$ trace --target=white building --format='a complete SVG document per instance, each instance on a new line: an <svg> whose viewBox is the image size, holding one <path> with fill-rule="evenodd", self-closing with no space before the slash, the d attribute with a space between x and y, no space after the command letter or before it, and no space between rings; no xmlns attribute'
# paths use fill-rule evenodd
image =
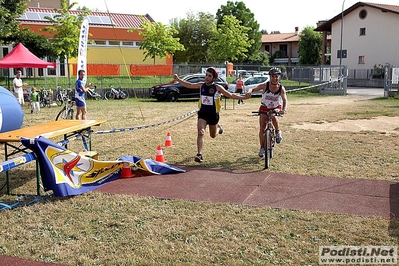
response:
<svg viewBox="0 0 399 266"><path fill-rule="evenodd" d="M375 65L384 65L388 63L395 66L399 66L399 6L362 2L358 2L331 19L318 26L315 30L323 32L323 48L324 46L323 63L327 56L331 56L331 65L346 65L349 69L366 70L373 69ZM331 48L329 53L327 46L326 36L331 34ZM342 41L342 59L340 53L341 47L341 39ZM343 29L341 34L341 25Z"/></svg>

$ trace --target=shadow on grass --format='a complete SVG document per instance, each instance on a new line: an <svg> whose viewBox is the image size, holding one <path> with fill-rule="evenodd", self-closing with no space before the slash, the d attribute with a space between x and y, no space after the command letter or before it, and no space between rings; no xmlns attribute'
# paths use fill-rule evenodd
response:
<svg viewBox="0 0 399 266"><path fill-rule="evenodd" d="M37 190L36 183L36 170L20 169L13 169L10 171L8 171L9 185L10 193L19 195L24 194L35 194ZM0 178L0 191L1 195L7 195L6 173L1 173Z"/></svg>

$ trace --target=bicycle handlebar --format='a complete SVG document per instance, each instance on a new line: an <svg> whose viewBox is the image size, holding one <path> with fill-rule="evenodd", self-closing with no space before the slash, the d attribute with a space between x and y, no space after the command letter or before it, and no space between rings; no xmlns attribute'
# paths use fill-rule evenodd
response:
<svg viewBox="0 0 399 266"><path fill-rule="evenodd" d="M257 115L264 114L269 115L274 114L276 116L283 116L280 114L280 110L278 109L274 109L272 110L266 111L260 110L256 111L252 111L252 113Z"/></svg>

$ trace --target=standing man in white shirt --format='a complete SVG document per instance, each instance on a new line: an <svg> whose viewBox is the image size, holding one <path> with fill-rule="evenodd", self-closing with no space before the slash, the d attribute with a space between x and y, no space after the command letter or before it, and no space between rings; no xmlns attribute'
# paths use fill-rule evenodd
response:
<svg viewBox="0 0 399 266"><path fill-rule="evenodd" d="M23 106L25 102L24 103L23 87L28 85L27 83L23 83L21 77L21 72L19 69L16 74L16 76L13 81L14 92L16 97L18 100L21 106Z"/></svg>

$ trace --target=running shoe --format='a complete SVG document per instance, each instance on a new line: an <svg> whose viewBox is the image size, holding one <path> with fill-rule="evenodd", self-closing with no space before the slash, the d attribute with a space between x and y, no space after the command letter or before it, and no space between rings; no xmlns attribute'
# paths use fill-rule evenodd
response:
<svg viewBox="0 0 399 266"><path fill-rule="evenodd" d="M218 127L219 131L218 134L222 134L223 133L223 129L221 125L219 124L218 123Z"/></svg>
<svg viewBox="0 0 399 266"><path fill-rule="evenodd" d="M259 151L259 155L258 153L259 157L264 157L265 155L265 150L262 146Z"/></svg>
<svg viewBox="0 0 399 266"><path fill-rule="evenodd" d="M197 154L194 159L195 161L200 163L203 162L203 158L201 154Z"/></svg>

